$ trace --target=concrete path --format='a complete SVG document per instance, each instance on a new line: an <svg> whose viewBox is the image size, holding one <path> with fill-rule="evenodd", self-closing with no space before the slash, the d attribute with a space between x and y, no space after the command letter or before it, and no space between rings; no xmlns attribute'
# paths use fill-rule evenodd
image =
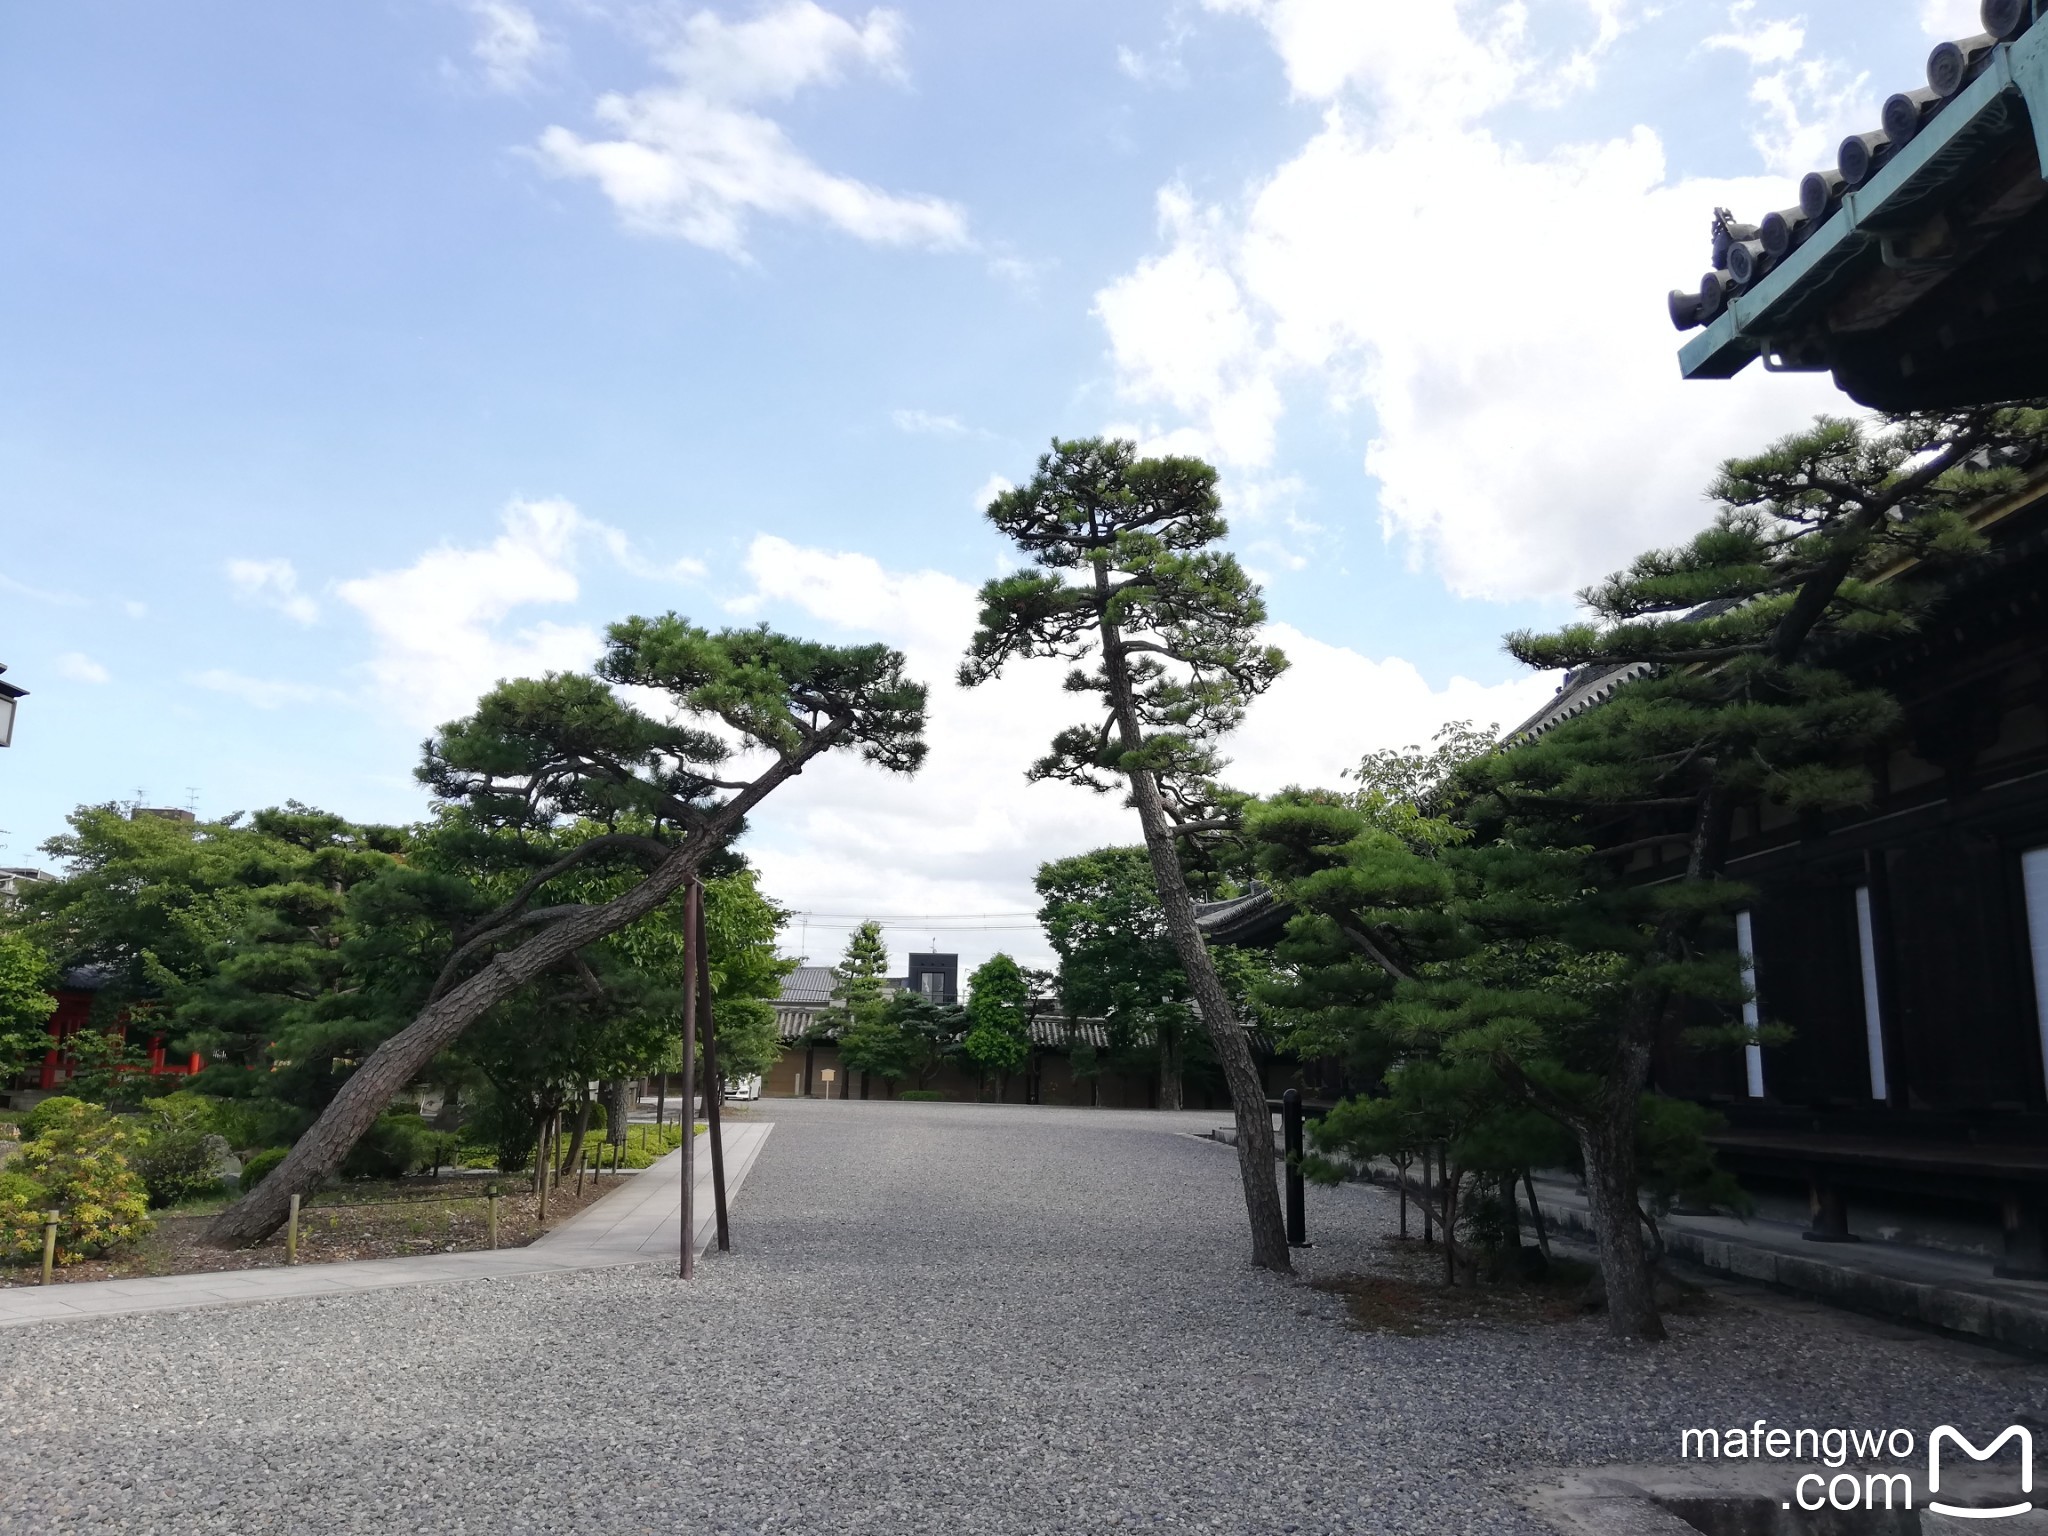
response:
<svg viewBox="0 0 2048 1536"><path fill-rule="evenodd" d="M678 1149L527 1247L451 1254L0 1289L0 1328L136 1313L169 1312L290 1297L330 1296L401 1287L594 1269L678 1259L682 1154ZM733 1201L773 1127L770 1123L741 1122L725 1129L728 1198ZM700 1254L715 1238L709 1148L701 1138L696 1151L695 1238Z"/></svg>

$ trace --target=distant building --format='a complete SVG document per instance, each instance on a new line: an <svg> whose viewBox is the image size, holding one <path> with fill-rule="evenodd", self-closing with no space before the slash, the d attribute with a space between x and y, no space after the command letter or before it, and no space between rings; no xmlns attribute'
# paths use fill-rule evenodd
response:
<svg viewBox="0 0 2048 1536"><path fill-rule="evenodd" d="M0 910L8 910L18 907L22 896L29 887L54 882L54 877L44 870L27 867L0 867Z"/></svg>
<svg viewBox="0 0 2048 1536"><path fill-rule="evenodd" d="M1102 1021L1071 1018L1047 995L1032 1000L1030 1026L1032 1051L1024 1069L1003 1081L983 1081L970 1062L950 1059L933 1077L928 1087L949 1100L1135 1108L1153 1108L1158 1100L1156 1073L1074 1072L1075 1053L1108 1053L1112 1045ZM842 1066L836 1041L819 1028L819 1019L833 1003L834 972L830 967L804 966L787 976L775 1007L785 1051L763 1080L765 1097L884 1098L910 1085L885 1081ZM890 991L915 990L943 1007L960 1003L958 954L916 952L908 957L908 975L884 979ZM1188 1108L1211 1107L1191 1092Z"/></svg>
<svg viewBox="0 0 2048 1536"><path fill-rule="evenodd" d="M910 973L901 984L914 992L920 992L942 1006L960 1002L960 957L956 955L911 955L910 960ZM899 985L891 980L890 986Z"/></svg>

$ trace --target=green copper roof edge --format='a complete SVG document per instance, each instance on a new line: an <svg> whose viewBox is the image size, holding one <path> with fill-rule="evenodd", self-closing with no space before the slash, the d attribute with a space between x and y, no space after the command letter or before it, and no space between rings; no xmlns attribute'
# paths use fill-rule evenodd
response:
<svg viewBox="0 0 2048 1536"><path fill-rule="evenodd" d="M2048 26L2036 26L2015 43L1998 46L1990 65L1866 184L1846 194L1832 218L1750 291L1737 297L1702 333L1683 344L1678 355L1682 377L1732 377L1763 351L1762 338L1756 333L1779 306L1798 296L1799 284L1819 265L1845 254L1845 246L1872 238L1865 230L1919 171L1996 106L2005 93L2016 90L2027 104L2043 166L2048 168Z"/></svg>

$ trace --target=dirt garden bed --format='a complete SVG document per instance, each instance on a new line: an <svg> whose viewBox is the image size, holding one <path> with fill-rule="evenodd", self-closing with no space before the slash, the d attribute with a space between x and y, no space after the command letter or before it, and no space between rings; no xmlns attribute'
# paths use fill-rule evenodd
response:
<svg viewBox="0 0 2048 1536"><path fill-rule="evenodd" d="M548 1194L545 1225L541 1222L529 1175L447 1173L386 1181L359 1181L320 1190L302 1208L297 1259L301 1265L483 1250L489 1248L489 1188L499 1189L498 1248L524 1247L638 1175L630 1168L614 1173L608 1167L601 1175L569 1173ZM56 1269L53 1284L279 1267L286 1263L283 1228L260 1244L238 1249L222 1249L204 1242L206 1222L229 1202L225 1199L153 1212L153 1230L123 1251ZM39 1264L0 1267L0 1289L41 1284Z"/></svg>

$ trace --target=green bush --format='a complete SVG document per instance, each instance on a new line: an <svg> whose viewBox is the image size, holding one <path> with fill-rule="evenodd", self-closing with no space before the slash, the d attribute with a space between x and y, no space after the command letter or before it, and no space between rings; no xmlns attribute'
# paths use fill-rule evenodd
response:
<svg viewBox="0 0 2048 1536"><path fill-rule="evenodd" d="M587 1134L596 1135L605 1131L608 1127L608 1114L602 1099L593 1099L589 1106L590 1116L587 1125Z"/></svg>
<svg viewBox="0 0 2048 1536"><path fill-rule="evenodd" d="M220 1194L224 1186L218 1172L229 1149L226 1139L218 1134L218 1100L188 1091L178 1091L150 1101L138 1143L128 1155L130 1164L143 1179L151 1206L162 1207Z"/></svg>
<svg viewBox="0 0 2048 1536"><path fill-rule="evenodd" d="M944 1094L938 1090L924 1089L909 1089L901 1092L897 1097L902 1101L921 1102L938 1102L944 1100Z"/></svg>
<svg viewBox="0 0 2048 1536"><path fill-rule="evenodd" d="M681 1144L681 1127L674 1124L666 1124L659 1128L645 1124L629 1125L625 1142L620 1150L618 1167L630 1170L644 1169ZM613 1155L610 1144L606 1142L601 1150L604 1167L611 1168ZM591 1156L596 1157L599 1149L594 1148Z"/></svg>
<svg viewBox="0 0 2048 1536"><path fill-rule="evenodd" d="M480 1166L493 1166L509 1174L529 1169L535 1152L537 1129L533 1107L517 1098L506 1098L487 1084L475 1100L473 1111L465 1119L460 1133L463 1149L460 1156L465 1166L478 1166L469 1160L488 1151L492 1160Z"/></svg>
<svg viewBox="0 0 2048 1536"><path fill-rule="evenodd" d="M75 1110L87 1107L84 1101L74 1096L58 1095L41 1101L22 1117L21 1123L23 1139L32 1140L40 1136L47 1126L67 1119Z"/></svg>
<svg viewBox="0 0 2048 1536"><path fill-rule="evenodd" d="M62 1265L98 1255L140 1237L149 1228L148 1201L143 1182L126 1160L132 1141L129 1131L103 1109L72 1099L61 1103L53 1098L36 1107L41 1118L37 1133L8 1170L40 1187L47 1207L61 1211L56 1260ZM16 1198L0 1214L0 1252L18 1252L25 1236L19 1226L28 1219ZM34 1252L40 1256L42 1220L39 1209L32 1214Z"/></svg>
<svg viewBox="0 0 2048 1536"><path fill-rule="evenodd" d="M152 1121L162 1126L195 1131L204 1134L221 1132L222 1103L215 1098L186 1089L181 1089L148 1101L144 1108Z"/></svg>
<svg viewBox="0 0 2048 1536"><path fill-rule="evenodd" d="M253 1189L286 1158L290 1149L285 1147L272 1147L254 1153L243 1162L239 1183L240 1190L245 1194Z"/></svg>
<svg viewBox="0 0 2048 1536"><path fill-rule="evenodd" d="M344 1160L341 1171L343 1177L354 1179L397 1179L432 1161L435 1136L417 1114L387 1113L376 1120Z"/></svg>
<svg viewBox="0 0 2048 1536"><path fill-rule="evenodd" d="M43 1213L50 1205L50 1194L40 1183L24 1174L7 1169L0 1172L0 1263L30 1263L40 1260Z"/></svg>
<svg viewBox="0 0 2048 1536"><path fill-rule="evenodd" d="M221 1194L225 1185L218 1172L227 1144L213 1133L199 1133L180 1128L162 1128L149 1132L129 1154L129 1163L143 1181L151 1207L162 1207Z"/></svg>

